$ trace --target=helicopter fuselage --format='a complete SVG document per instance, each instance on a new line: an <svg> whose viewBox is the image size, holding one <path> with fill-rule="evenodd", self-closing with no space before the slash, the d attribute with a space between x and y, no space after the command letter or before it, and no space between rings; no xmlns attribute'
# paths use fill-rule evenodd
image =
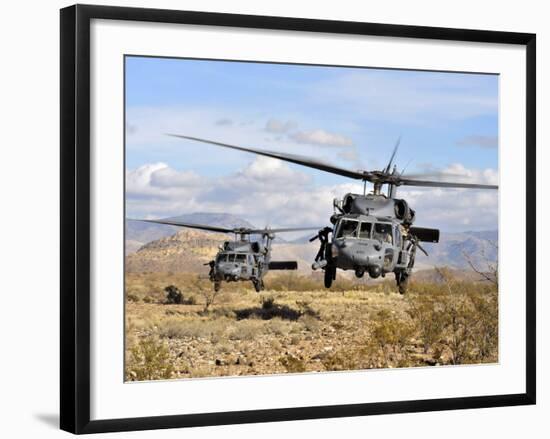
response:
<svg viewBox="0 0 550 439"><path fill-rule="evenodd" d="M330 217L334 227L320 231L321 247L313 265L314 269L322 268L325 272L325 285L329 287L336 275L336 269L353 270L358 278L367 274L373 278L383 277L388 273L394 272L398 283L404 285L413 268L416 250L419 246L418 241L438 242L439 230L412 227L415 217L415 213L405 200L390 197L379 193L362 195L349 193L344 196L342 200L334 200L335 213Z"/></svg>
<svg viewBox="0 0 550 439"><path fill-rule="evenodd" d="M271 262L271 243L274 237L271 235L264 235L262 241L253 241L243 237L239 240L231 241L227 241L222 245L214 260L209 263L210 267L209 278L214 284L216 289L219 289L221 282L252 281L257 291L263 290L263 278L270 269L277 270L297 270L297 265L296 261L283 261Z"/></svg>
<svg viewBox="0 0 550 439"><path fill-rule="evenodd" d="M401 223L390 218L356 214L347 214L342 216L337 220L329 250L331 259L336 267L345 270L353 270L360 276L366 272L372 277L376 278L394 270L406 268L406 264L409 258L408 252L403 248L404 237Z"/></svg>
<svg viewBox="0 0 550 439"><path fill-rule="evenodd" d="M233 282L234 281L260 279L265 272L261 268L266 265L266 254L252 251L251 243L245 242L241 243L235 242L225 242L224 248L232 247L230 250L221 250L216 256L213 269L211 276L212 280ZM236 246L231 244L240 244Z"/></svg>
<svg viewBox="0 0 550 439"><path fill-rule="evenodd" d="M214 260L210 262L211 269L209 275L210 279L214 282L252 281L260 281L263 276L269 270L270 240L264 245L263 243L246 239L232 241L227 241L222 245Z"/></svg>

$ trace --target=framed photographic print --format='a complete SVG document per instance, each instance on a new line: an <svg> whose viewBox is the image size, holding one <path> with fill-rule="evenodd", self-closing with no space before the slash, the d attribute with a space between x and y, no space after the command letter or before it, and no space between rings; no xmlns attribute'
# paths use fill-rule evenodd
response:
<svg viewBox="0 0 550 439"><path fill-rule="evenodd" d="M86 433L535 404L535 34L195 12L79 5L61 11L61 428L74 433Z"/></svg>

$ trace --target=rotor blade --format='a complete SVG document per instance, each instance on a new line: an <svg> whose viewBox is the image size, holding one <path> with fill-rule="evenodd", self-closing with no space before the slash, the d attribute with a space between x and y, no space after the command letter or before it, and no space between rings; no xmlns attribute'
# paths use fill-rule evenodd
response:
<svg viewBox="0 0 550 439"><path fill-rule="evenodd" d="M289 162L320 170L338 175L361 180L369 180L369 174L342 168L326 163L322 161L299 155L251 148L247 148L205 139L188 136L173 134L167 134L173 137L196 141L219 146L256 154Z"/></svg>
<svg viewBox="0 0 550 439"><path fill-rule="evenodd" d="M204 230L217 232L224 233L234 233L236 229L232 229L214 226L203 225L199 224L182 222L170 220L147 220L143 219L138 221L140 221L161 224L177 226Z"/></svg>
<svg viewBox="0 0 550 439"><path fill-rule="evenodd" d="M273 229L269 228L261 229L248 229L248 232L252 234L274 233L294 232L299 231L319 230L321 228L319 227L302 227L298 228L283 228Z"/></svg>
<svg viewBox="0 0 550 439"><path fill-rule="evenodd" d="M395 145L391 156L387 166L385 169L385 171L387 174L390 170L392 164L395 157L401 140L401 136L399 136Z"/></svg>
<svg viewBox="0 0 550 439"><path fill-rule="evenodd" d="M410 173L405 173L407 174L402 173L399 175L403 178L410 179L422 179L433 178L442 179L449 178L460 177L460 175L446 173L435 171L432 172Z"/></svg>
<svg viewBox="0 0 550 439"><path fill-rule="evenodd" d="M482 189L498 189L498 185L475 184L469 183L446 182L438 181L434 181L418 180L406 178L399 178L397 182L398 185L414 186L431 187L454 188Z"/></svg>

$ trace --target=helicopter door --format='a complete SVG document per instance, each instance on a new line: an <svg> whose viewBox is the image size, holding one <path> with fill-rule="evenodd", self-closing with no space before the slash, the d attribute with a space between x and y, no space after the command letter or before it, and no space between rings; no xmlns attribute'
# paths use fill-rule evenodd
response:
<svg viewBox="0 0 550 439"><path fill-rule="evenodd" d="M398 253L397 252L398 257L397 258L396 265L406 265L408 261L408 255L404 248L404 241L401 232L400 227L396 226L394 229L394 234L395 238L394 240Z"/></svg>
<svg viewBox="0 0 550 439"><path fill-rule="evenodd" d="M391 271L393 264L395 253L393 249L394 248L386 248L384 256L383 269L386 271Z"/></svg>
<svg viewBox="0 0 550 439"><path fill-rule="evenodd" d="M256 274L256 270L255 257L252 255L248 255L247 258L247 263L251 268L251 272L254 277Z"/></svg>
<svg viewBox="0 0 550 439"><path fill-rule="evenodd" d="M383 269L386 271L391 271L395 265L399 264L403 253L402 250L402 237L398 226L394 225L391 228L391 233L388 233L389 237L394 238L389 240L388 244L393 244L393 246L385 249Z"/></svg>

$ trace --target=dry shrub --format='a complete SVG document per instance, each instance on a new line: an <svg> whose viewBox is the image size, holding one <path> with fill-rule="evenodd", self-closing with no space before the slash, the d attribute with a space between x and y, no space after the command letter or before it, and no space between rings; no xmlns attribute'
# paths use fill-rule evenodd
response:
<svg viewBox="0 0 550 439"><path fill-rule="evenodd" d="M126 380L138 381L164 379L168 379L172 377L174 371L170 357L168 347L162 342L152 337L142 339L136 344L130 348L126 366Z"/></svg>
<svg viewBox="0 0 550 439"><path fill-rule="evenodd" d="M302 316L299 320L302 324L305 329L310 332L316 332L320 329L321 325L318 318L308 314Z"/></svg>
<svg viewBox="0 0 550 439"><path fill-rule="evenodd" d="M126 298L128 302L132 302L135 303L140 301L140 300L139 296L133 293L127 293Z"/></svg>
<svg viewBox="0 0 550 439"><path fill-rule="evenodd" d="M277 317L270 320L266 324L266 328L272 333L279 336L283 336L288 334L291 330L291 326L292 324Z"/></svg>
<svg viewBox="0 0 550 439"><path fill-rule="evenodd" d="M225 307L218 307L213 309L208 313L208 317L219 318L225 318L230 319L232 320L236 318L236 314L235 313L232 309Z"/></svg>
<svg viewBox="0 0 550 439"><path fill-rule="evenodd" d="M478 294L473 294L469 296L473 306L475 314L477 316L474 333L477 350L477 359L482 362L489 362L498 360L498 295L496 291L484 295Z"/></svg>
<svg viewBox="0 0 550 439"><path fill-rule="evenodd" d="M166 294L166 303L169 304L180 304L184 303L184 299L183 295L179 289L174 285L170 285L166 287L165 286L164 290Z"/></svg>
<svg viewBox="0 0 550 439"><path fill-rule="evenodd" d="M273 308L274 306L275 298L272 296L261 296L260 300L261 302L261 306L263 310L269 310Z"/></svg>
<svg viewBox="0 0 550 439"><path fill-rule="evenodd" d="M439 354L447 354L445 362L452 364L461 364L496 361L498 357L498 292L495 285L485 284L477 282L459 281L454 278L451 270L437 267L436 271L439 276L439 283L419 283L414 285L414 291L416 295L410 298L408 312L411 317L422 340L425 354L432 348L434 360L439 361Z"/></svg>
<svg viewBox="0 0 550 439"><path fill-rule="evenodd" d="M409 356L409 351L405 348L412 343L412 338L414 334L414 325L409 321L398 318L387 310L381 310L376 315L374 323L370 332L370 336L364 351L367 357L367 367L403 367L410 366L411 362Z"/></svg>
<svg viewBox="0 0 550 439"><path fill-rule="evenodd" d="M423 353L427 354L430 349L440 340L447 325L448 318L445 307L441 302L434 300L434 296L417 296L409 300L409 308L407 312L413 321L423 344Z"/></svg>
<svg viewBox="0 0 550 439"><path fill-rule="evenodd" d="M447 299L445 309L448 314L448 320L447 346L451 353L450 360L451 364L458 364L496 361L498 354L497 350L498 342L498 309L495 299L484 297L475 293L454 295Z"/></svg>
<svg viewBox="0 0 550 439"><path fill-rule="evenodd" d="M214 338L219 339L223 334L228 324L228 319L224 319L222 318L208 321L200 319L188 320L190 319L170 318L163 322L159 329L159 335L164 338L173 339L183 338L202 339L207 339Z"/></svg>
<svg viewBox="0 0 550 439"><path fill-rule="evenodd" d="M234 340L253 340L262 332L264 325L262 321L254 319L249 320L243 320L236 323L231 329L229 333L229 339Z"/></svg>
<svg viewBox="0 0 550 439"><path fill-rule="evenodd" d="M322 363L327 371L337 371L354 370L359 368L359 363L361 355L359 352L353 349L343 349L338 351L333 354L327 356L322 359Z"/></svg>
<svg viewBox="0 0 550 439"><path fill-rule="evenodd" d="M269 274L266 280L266 284L269 290L281 292L294 291L301 292L320 291L324 291L323 277L318 272L308 276L297 273L290 270L288 273ZM336 292L341 292L358 290L362 290L366 288L366 284L360 282L356 279L347 278L342 276L337 277L330 290Z"/></svg>
<svg viewBox="0 0 550 439"><path fill-rule="evenodd" d="M300 373L306 371L306 365L302 359L290 354L286 354L278 359L280 363L285 368L288 373Z"/></svg>

